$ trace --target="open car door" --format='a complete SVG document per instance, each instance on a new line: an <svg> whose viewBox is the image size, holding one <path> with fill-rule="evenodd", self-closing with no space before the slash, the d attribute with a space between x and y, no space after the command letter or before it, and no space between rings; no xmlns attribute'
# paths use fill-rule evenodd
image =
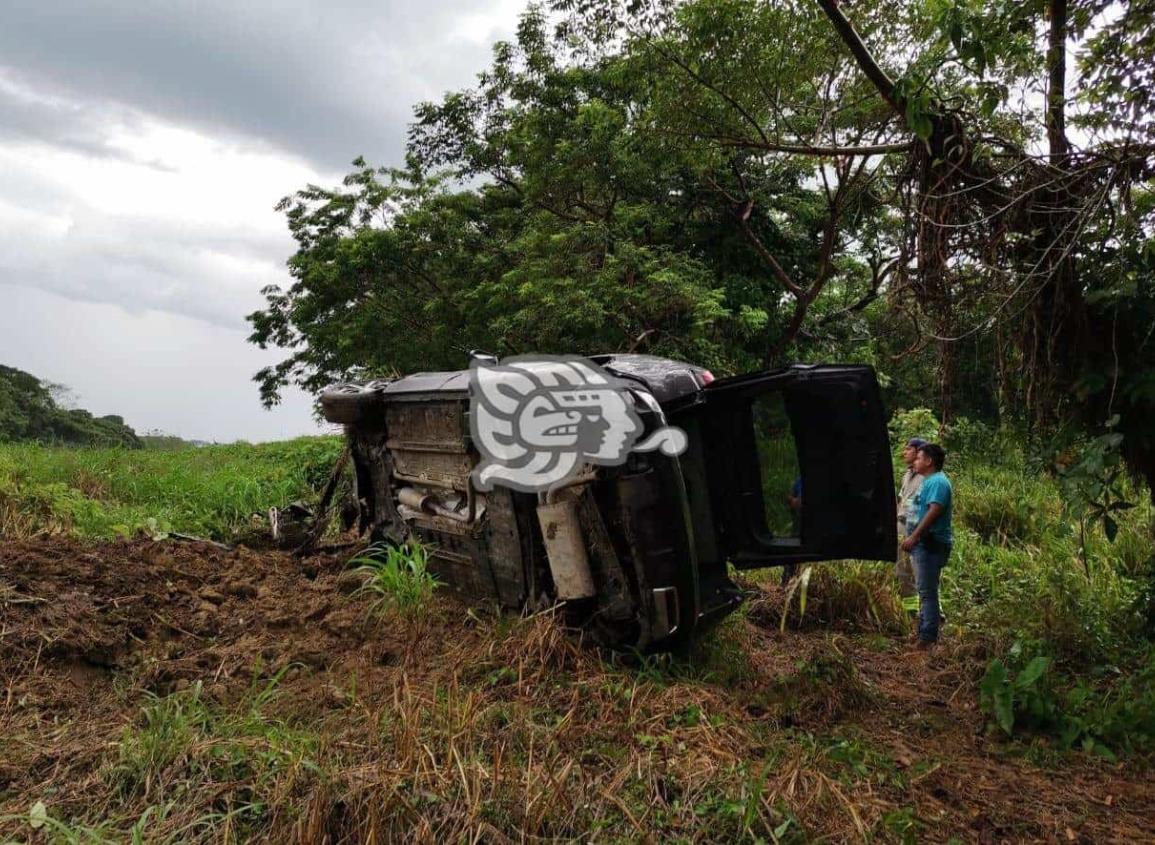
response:
<svg viewBox="0 0 1155 845"><path fill-rule="evenodd" d="M861 365L795 365L788 368L715 381L702 390L695 405L679 414L696 432L700 476L707 489L691 491L695 511L709 510L713 530L712 545L720 557L742 570L794 563L840 559L895 561L897 550L894 485L890 446L879 386L873 368Z"/></svg>

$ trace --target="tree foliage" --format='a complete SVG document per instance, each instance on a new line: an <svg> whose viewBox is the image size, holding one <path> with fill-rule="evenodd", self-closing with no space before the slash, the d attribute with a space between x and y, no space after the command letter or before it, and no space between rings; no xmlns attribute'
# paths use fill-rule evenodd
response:
<svg viewBox="0 0 1155 845"><path fill-rule="evenodd" d="M471 346L499 352L636 350L694 358L724 373L817 357L869 359L889 378L896 397L935 403L941 415L1015 416L1039 429L1100 433L1110 418L1132 468L1155 477L1155 439L1145 422L1155 407L1153 171L1151 4L1082 0L873 2L842 6L832 0L556 0L548 10L530 6L512 43L499 43L475 86L417 106L404 168L378 171L361 162L339 190L310 186L282 203L297 242L290 289L268 288L268 308L251 316L254 342L292 350L284 362L257 375L268 403L291 381L310 387L360 373L461 366Z"/></svg>
<svg viewBox="0 0 1155 845"><path fill-rule="evenodd" d="M871 173L844 180L809 161L722 146L703 130L717 125L717 108L703 95L697 121L687 123L679 103L698 88L661 48L612 51L573 52L574 33L555 30L542 12L531 10L523 19L516 43L496 45L493 64L474 89L418 106L406 169L374 170L361 161L340 190L309 187L281 203L300 248L290 263L294 286L267 289L268 308L251 316L254 342L293 348L292 357L258 375L267 402L290 380L314 389L330 379L367 372L462 366L466 349L480 346L497 352L634 350L688 357L728 373L782 361L809 310L850 306L888 273L875 218L880 198L868 191ZM690 19L692 37L705 42L718 28L709 14ZM866 248L859 256L838 249L848 237L859 237ZM781 20L760 22L763 34L783 26ZM801 76L806 68L792 67L782 72Z"/></svg>
<svg viewBox="0 0 1155 845"><path fill-rule="evenodd" d="M132 429L124 424L123 418L115 415L95 417L86 410L61 408L51 393L54 387L19 369L0 365L0 442L32 442L84 446L120 446L138 449L142 444Z"/></svg>

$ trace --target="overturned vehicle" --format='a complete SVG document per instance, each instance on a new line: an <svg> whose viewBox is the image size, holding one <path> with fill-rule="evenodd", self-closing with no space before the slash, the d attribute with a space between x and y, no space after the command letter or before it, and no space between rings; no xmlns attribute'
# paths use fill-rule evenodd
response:
<svg viewBox="0 0 1155 845"><path fill-rule="evenodd" d="M892 463L879 386L872 368L858 365L799 365L719 380L695 365L651 356L614 353L576 363L509 368L493 359L477 358L469 370L414 374L396 380L330 387L320 397L327 420L345 425L353 460L361 527L379 541L397 543L416 538L430 549L430 566L445 585L471 602L492 601L508 609L535 610L563 603L567 620L601 645L647 652L674 649L739 606L741 594L728 572L843 559L894 561L896 549Z"/></svg>

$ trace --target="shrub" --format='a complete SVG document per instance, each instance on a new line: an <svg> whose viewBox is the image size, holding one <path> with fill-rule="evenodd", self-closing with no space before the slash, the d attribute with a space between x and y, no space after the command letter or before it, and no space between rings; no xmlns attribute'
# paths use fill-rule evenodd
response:
<svg viewBox="0 0 1155 845"><path fill-rule="evenodd" d="M889 422L888 427L892 444L896 450L895 459L897 464L900 459L902 448L911 437L919 437L929 440L937 440L941 425L939 421L933 412L924 408L917 408L895 413Z"/></svg>
<svg viewBox="0 0 1155 845"><path fill-rule="evenodd" d="M1064 749L1079 748L1113 760L1115 751L1144 751L1155 748L1155 660L1155 652L1145 655L1134 672L1113 683L1097 685L1085 678L1075 682L1059 673L1051 656L1041 652L1042 644L1024 645L1017 641L1005 655L990 662L979 687L981 707L1009 738L1031 733L1049 735Z"/></svg>
<svg viewBox="0 0 1155 845"><path fill-rule="evenodd" d="M944 447L953 454L981 458L992 463L1000 463L1005 451L1006 438L997 438L995 430L988 424L978 420L974 420L964 417L958 417L943 431L942 438Z"/></svg>

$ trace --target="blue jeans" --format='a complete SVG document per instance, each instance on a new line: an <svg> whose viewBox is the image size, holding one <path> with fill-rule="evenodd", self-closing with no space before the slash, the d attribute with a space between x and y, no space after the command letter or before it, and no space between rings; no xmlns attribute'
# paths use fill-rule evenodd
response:
<svg viewBox="0 0 1155 845"><path fill-rule="evenodd" d="M940 617L939 586L941 571L948 561L952 545L932 541L930 548L925 542L919 542L912 550L911 554L920 604L918 627L919 639L924 642L936 642L938 638Z"/></svg>

